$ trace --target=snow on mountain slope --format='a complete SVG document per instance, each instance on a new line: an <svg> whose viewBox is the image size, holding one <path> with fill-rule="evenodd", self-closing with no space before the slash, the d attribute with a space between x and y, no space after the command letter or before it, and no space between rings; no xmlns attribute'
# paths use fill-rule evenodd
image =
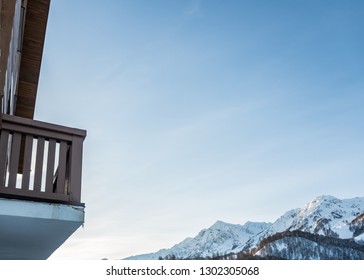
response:
<svg viewBox="0 0 364 280"><path fill-rule="evenodd" d="M150 260L162 258L169 258L174 257L178 259L192 259L212 257L216 255L220 255L233 252L237 252L236 248L241 247L248 239L267 228L271 223L262 223L248 222L243 225L235 225L219 221L210 227L210 228L202 230L196 237L187 239L169 249L163 249L158 251L158 252L129 257L128 259Z"/></svg>
<svg viewBox="0 0 364 280"><path fill-rule="evenodd" d="M162 249L155 253L133 256L126 259L136 259L145 260L163 258L192 259L205 258L232 253L245 252L249 252L258 247L261 241L277 233L299 231L309 233L318 236L323 236L344 239L354 239L357 244L364 244L364 198L340 199L330 196L320 196L315 199L301 208L295 209L288 211L273 223L262 223L248 222L243 225L235 225L226 223L219 221L209 228L201 231L196 237L187 239L169 249ZM285 246L281 241L276 241L275 245L275 249ZM291 238L291 240L304 240L301 238ZM336 252L333 256L340 256ZM308 244L314 243L305 241Z"/></svg>
<svg viewBox="0 0 364 280"><path fill-rule="evenodd" d="M354 238L355 242L359 244L364 245L364 233Z"/></svg>
<svg viewBox="0 0 364 280"><path fill-rule="evenodd" d="M262 257L274 257L282 259L297 260L364 260L364 255L363 248L348 242L344 242L343 239L337 239L330 237L325 237L317 238L319 235L312 234L312 241L308 238L296 236L286 237L281 238L268 243L260 247L258 251L254 255ZM326 240L323 242L319 242L321 241Z"/></svg>
<svg viewBox="0 0 364 280"><path fill-rule="evenodd" d="M340 238L344 239L355 237L352 222L362 214L364 213L364 198L341 199L341 200L332 196L320 196L304 206L304 207L288 211L278 219L268 228L259 234L251 238L246 245L238 249L248 250L258 246L261 240L278 232L298 230L315 234Z"/></svg>

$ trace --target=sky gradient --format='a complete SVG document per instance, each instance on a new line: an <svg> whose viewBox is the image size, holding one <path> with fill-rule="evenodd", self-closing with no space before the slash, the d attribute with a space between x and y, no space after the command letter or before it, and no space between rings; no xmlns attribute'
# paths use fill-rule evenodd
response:
<svg viewBox="0 0 364 280"><path fill-rule="evenodd" d="M86 204L86 223L50 258L57 259L116 259L169 247L211 225L217 220L242 224L247 221L273 221L289 209L300 207L319 195L327 194L342 198L363 196L364 169L364 70L363 1L287 0L270 1L256 0L172 0L118 0L96 1L52 0L47 32L36 110L36 119L86 129L88 133L85 143L82 199Z"/></svg>

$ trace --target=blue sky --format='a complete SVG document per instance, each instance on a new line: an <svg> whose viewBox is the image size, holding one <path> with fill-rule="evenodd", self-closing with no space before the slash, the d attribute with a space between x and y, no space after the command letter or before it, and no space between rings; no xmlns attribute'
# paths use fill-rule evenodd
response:
<svg viewBox="0 0 364 280"><path fill-rule="evenodd" d="M85 144L82 200L86 203L86 224L54 254L53 259L83 259L120 258L169 247L211 225L217 220L241 224L247 221L273 221L287 210L301 206L319 195L328 194L343 198L363 196L364 166L364 56L362 1L342 1L184 0L124 0L90 1L52 0L47 32L36 112L36 119L87 129L88 133Z"/></svg>

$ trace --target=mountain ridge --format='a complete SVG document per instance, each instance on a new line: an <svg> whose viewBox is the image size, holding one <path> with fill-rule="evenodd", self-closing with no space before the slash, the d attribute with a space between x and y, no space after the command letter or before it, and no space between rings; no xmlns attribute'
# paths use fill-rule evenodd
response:
<svg viewBox="0 0 364 280"><path fill-rule="evenodd" d="M284 258L292 256L305 256L299 253L295 254L291 251L298 248L299 241L312 248L311 252L316 259L318 254L314 246L321 246L324 253L321 258L328 259L343 256L347 257L346 250L351 252L356 259L364 257L360 250L349 248L338 249L337 245L328 245L320 239L320 244L313 236L320 236L336 244L344 244L336 240L351 240L360 246L364 246L364 197L359 197L347 199L341 199L328 195L323 195L317 197L302 207L287 211L273 223L257 222L247 222L243 225L226 223L222 221L215 222L211 227L202 230L193 238L188 238L168 249L163 249L153 253L129 257L126 259L139 259L143 260L154 259L206 259L224 255L236 256L240 253L266 257ZM300 236L294 237L282 235L286 232L300 232L311 235L311 241ZM275 235L279 237L281 233L282 239L269 242L265 241ZM263 240L268 247L259 253L256 249L261 246ZM289 254L283 248L291 250ZM306 259L313 259L308 255ZM329 254L330 250L335 253ZM261 252L272 252L270 254ZM283 249L278 251L278 247Z"/></svg>

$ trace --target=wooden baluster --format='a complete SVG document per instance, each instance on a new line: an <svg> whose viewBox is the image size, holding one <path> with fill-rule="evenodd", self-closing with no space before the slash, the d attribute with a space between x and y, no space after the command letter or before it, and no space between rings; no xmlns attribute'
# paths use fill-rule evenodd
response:
<svg viewBox="0 0 364 280"><path fill-rule="evenodd" d="M56 188L55 192L58 193L64 193L65 183L66 169L67 157L68 143L64 141L61 141L60 144L59 159L59 163L57 171L58 171L57 178Z"/></svg>
<svg viewBox="0 0 364 280"><path fill-rule="evenodd" d="M56 145L56 141L52 139L49 140L48 153L47 164L46 179L46 183L45 192L48 193L53 193L53 179L54 175L55 157Z"/></svg>
<svg viewBox="0 0 364 280"><path fill-rule="evenodd" d="M5 130L1 130L0 139L0 189L5 187L7 163L8 146L9 132Z"/></svg>
<svg viewBox="0 0 364 280"><path fill-rule="evenodd" d="M21 139L21 133L15 132L13 135L12 143L11 147L11 151L9 169L9 175L8 188L11 189L15 189L16 187L16 183L18 170L19 160L20 151Z"/></svg>
<svg viewBox="0 0 364 280"><path fill-rule="evenodd" d="M25 142L23 168L22 189L25 190L29 190L30 177L31 169L32 147L33 149L33 136L29 135L26 135Z"/></svg>
<svg viewBox="0 0 364 280"><path fill-rule="evenodd" d="M44 150L45 138L43 137L39 137L38 140L37 147L36 162L35 167L34 186L34 191L39 192L41 191L42 176L43 170Z"/></svg>
<svg viewBox="0 0 364 280"><path fill-rule="evenodd" d="M73 202L80 202L81 200L81 191L82 169L82 165L83 143L83 138L75 136L73 138L70 157L70 201Z"/></svg>

